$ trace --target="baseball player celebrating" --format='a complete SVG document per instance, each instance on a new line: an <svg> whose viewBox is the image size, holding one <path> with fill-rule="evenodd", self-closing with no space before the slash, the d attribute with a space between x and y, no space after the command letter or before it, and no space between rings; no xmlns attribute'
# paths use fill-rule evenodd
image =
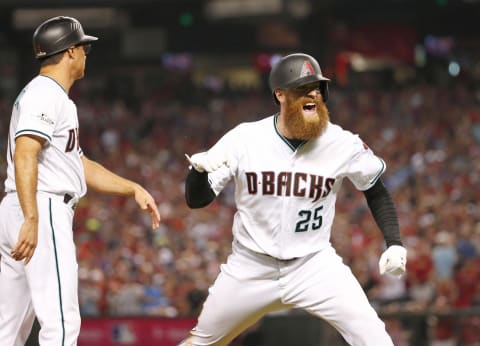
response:
<svg viewBox="0 0 480 346"><path fill-rule="evenodd" d="M328 98L328 79L323 76L317 61L309 55L297 53L283 57L271 70L269 80L275 102L281 107L279 113L255 122L240 124L222 137L210 150L187 157L192 165L186 180L186 202L192 209L207 206L222 190L230 180L234 180L237 211L234 218L232 253L211 288L195 327L180 345L225 345L267 313L282 309L299 308L327 321L352 345L384 346L393 345L383 323L369 303L360 285L350 270L336 253L330 242L331 228L335 212L335 202L343 179L348 178L358 190L363 191L373 215L385 239L387 248L380 258L379 266L381 274L388 273L399 276L405 272L406 251L401 242L396 211L390 195L379 178L386 169L384 161L373 153L358 136L330 122L325 102Z"/></svg>
<svg viewBox="0 0 480 346"><path fill-rule="evenodd" d="M24 345L29 335L36 314L41 327L39 338L40 345L76 345L80 327L80 318L77 289L78 284L76 255L72 229L74 208L78 200L86 193L87 187L100 192L134 197L139 206L150 214L153 228L158 228L160 217L154 198L140 185L117 175L83 155L79 142L79 128L76 105L67 95L74 82L84 76L86 58L92 42L97 41L96 37L85 35L80 22L70 17L54 17L40 24L33 35L34 52L41 65L39 75L32 79L20 93L13 106L7 149L7 177L5 183L6 194L0 205L0 340L2 345Z"/></svg>

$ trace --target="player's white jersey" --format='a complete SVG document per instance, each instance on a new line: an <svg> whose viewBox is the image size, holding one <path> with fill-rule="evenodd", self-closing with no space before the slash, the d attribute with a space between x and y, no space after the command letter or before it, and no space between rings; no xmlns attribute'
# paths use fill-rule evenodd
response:
<svg viewBox="0 0 480 346"><path fill-rule="evenodd" d="M305 142L296 149L279 133L276 126L277 116L272 116L259 121L240 124L222 137L210 150L228 153L229 165L209 174L209 181L215 193L219 194L229 181L234 177L237 210L233 225L233 236L244 246L254 251L267 254L278 259L289 259L303 256L324 249L330 242L331 227L334 218L337 193L344 177L350 179L356 188L362 191L371 188L386 168L384 161L373 153L358 136L336 125L329 123L324 133L317 139Z"/></svg>
<svg viewBox="0 0 480 346"><path fill-rule="evenodd" d="M44 76L37 76L24 88L17 98L13 107L9 133L7 152L7 177L5 183L6 192L16 191L13 157L15 149L15 139L19 136L28 134L37 136L46 139L45 145L38 158L38 181L37 190L42 191L61 194L69 193L73 196L80 197L86 193L86 186L83 165L81 161L82 152L79 143L79 126L76 106L61 86L51 78Z"/></svg>

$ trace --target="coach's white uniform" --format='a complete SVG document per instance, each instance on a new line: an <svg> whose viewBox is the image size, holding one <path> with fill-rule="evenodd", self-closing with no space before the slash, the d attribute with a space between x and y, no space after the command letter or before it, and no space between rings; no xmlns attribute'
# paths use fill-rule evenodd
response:
<svg viewBox="0 0 480 346"><path fill-rule="evenodd" d="M331 227L334 218L336 197L343 179L347 178L361 191L373 186L385 169L385 162L378 157L355 135L330 122L320 138L302 143L296 150L279 132L276 126L277 116L272 116L256 122L241 124L227 133L210 151L214 155L228 155L229 167L224 166L208 175L212 189L218 195L230 180L234 179L237 211L233 223L233 251L210 290L197 324L184 345L221 345L267 313L286 308L300 308L326 320L337 329L351 345L385 346L393 345L383 323L369 303L361 287L349 268L345 265L330 244Z"/></svg>
<svg viewBox="0 0 480 346"><path fill-rule="evenodd" d="M72 229L75 202L87 192L78 138L78 120L76 107L63 88L54 80L45 76L37 76L22 90L13 107L8 139L7 158L8 165L5 185L6 195L0 205L0 341L2 345L24 345L29 334L36 314L42 327L39 337L40 345L75 345L80 328L77 287L78 278L77 273L78 267ZM46 139L45 145L38 157L38 173L37 202L39 215L38 242L35 252L29 264L25 266L23 261L18 262L11 257L10 252L17 241L19 231L24 219L16 191L13 157L15 149L15 139L23 135L33 135Z"/></svg>

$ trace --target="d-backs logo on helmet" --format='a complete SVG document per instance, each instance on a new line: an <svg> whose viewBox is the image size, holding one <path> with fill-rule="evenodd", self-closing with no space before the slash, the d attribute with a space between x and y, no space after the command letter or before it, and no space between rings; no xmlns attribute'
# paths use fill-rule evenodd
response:
<svg viewBox="0 0 480 346"><path fill-rule="evenodd" d="M301 69L300 78L303 77L316 74L315 73L315 71L310 61L306 60L303 64Z"/></svg>

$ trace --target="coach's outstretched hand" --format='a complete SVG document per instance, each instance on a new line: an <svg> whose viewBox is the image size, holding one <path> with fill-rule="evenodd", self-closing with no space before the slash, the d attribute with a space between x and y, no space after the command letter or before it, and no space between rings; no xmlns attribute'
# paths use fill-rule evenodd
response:
<svg viewBox="0 0 480 346"><path fill-rule="evenodd" d="M380 274L388 273L399 277L406 272L407 250L403 246L397 245L391 245L388 249L384 251L380 258L379 263L379 268Z"/></svg>
<svg viewBox="0 0 480 346"><path fill-rule="evenodd" d="M160 224L160 215L156 204L154 199L144 188L137 184L136 183L134 190L135 191L134 196L136 201L140 208L150 214L151 220L152 229L157 229Z"/></svg>
<svg viewBox="0 0 480 346"><path fill-rule="evenodd" d="M202 152L195 154L190 157L189 155L185 154L187 159L194 169L201 173L205 172L205 171L209 173L215 171L223 165L227 165L228 167L228 162L227 157L222 155L214 154L210 151L205 151L207 152Z"/></svg>

